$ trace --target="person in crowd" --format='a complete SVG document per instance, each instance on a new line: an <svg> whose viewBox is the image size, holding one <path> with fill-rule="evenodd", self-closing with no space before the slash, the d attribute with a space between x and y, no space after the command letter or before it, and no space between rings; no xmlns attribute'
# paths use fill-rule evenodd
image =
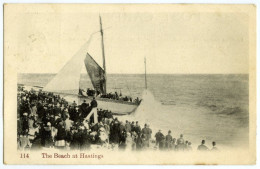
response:
<svg viewBox="0 0 260 169"><path fill-rule="evenodd" d="M156 142L156 146L159 145L159 144L162 140L164 136L161 132L161 130L160 130L155 134Z"/></svg>
<svg viewBox="0 0 260 169"><path fill-rule="evenodd" d="M31 112L30 116L34 117L32 118L37 118L37 108L35 104L32 104L31 108Z"/></svg>
<svg viewBox="0 0 260 169"><path fill-rule="evenodd" d="M119 137L119 142L124 142L125 140L126 135L125 124L124 126L123 122L119 122L119 134L120 132Z"/></svg>
<svg viewBox="0 0 260 169"><path fill-rule="evenodd" d="M176 151L177 150L176 145L176 138L173 138L172 141L172 150Z"/></svg>
<svg viewBox="0 0 260 169"><path fill-rule="evenodd" d="M151 138L152 134L152 130L149 125L148 123L147 125L148 135L148 136L149 143Z"/></svg>
<svg viewBox="0 0 260 169"><path fill-rule="evenodd" d="M22 128L22 134L20 135L24 135L24 136L28 134L29 130L29 122L28 113L26 112L22 114L24 115L23 116L21 120Z"/></svg>
<svg viewBox="0 0 260 169"><path fill-rule="evenodd" d="M183 133L182 135L181 133L180 138L177 139L177 143L176 148L177 151L184 151L185 149L185 142L183 137Z"/></svg>
<svg viewBox="0 0 260 169"><path fill-rule="evenodd" d="M80 132L78 132L78 128L75 124L75 126L73 126L71 133L72 133L70 145L70 149L73 150L78 150L80 149L81 141L82 138L80 137L82 136Z"/></svg>
<svg viewBox="0 0 260 169"><path fill-rule="evenodd" d="M134 142L132 137L129 131L128 133L127 131L126 136L126 142L125 140L126 148L125 146L126 150L133 150L133 142Z"/></svg>
<svg viewBox="0 0 260 169"><path fill-rule="evenodd" d="M182 143L184 144L183 134L182 135L181 133L180 138L177 139L177 145L179 144L183 144Z"/></svg>
<svg viewBox="0 0 260 169"><path fill-rule="evenodd" d="M72 107L76 107L77 105L78 104L74 101L73 100Z"/></svg>
<svg viewBox="0 0 260 169"><path fill-rule="evenodd" d="M188 141L187 151L192 151L193 150L191 144L193 143L189 142Z"/></svg>
<svg viewBox="0 0 260 169"><path fill-rule="evenodd" d="M111 129L110 134L111 132L110 138L111 142L115 144L119 144L120 133L119 124L118 120L116 118L112 123L111 125Z"/></svg>
<svg viewBox="0 0 260 169"><path fill-rule="evenodd" d="M187 150L188 149L188 145L189 141L187 140L186 139L184 146L185 147L184 150Z"/></svg>
<svg viewBox="0 0 260 169"><path fill-rule="evenodd" d="M143 146L143 136L140 132L140 134L137 134L136 143L136 150L138 151L142 150Z"/></svg>
<svg viewBox="0 0 260 169"><path fill-rule="evenodd" d="M136 126L135 124L134 130L138 135L141 134L141 128L137 120L136 122Z"/></svg>
<svg viewBox="0 0 260 169"><path fill-rule="evenodd" d="M216 146L216 142L214 140L212 143L213 148L212 146L211 152L212 151L218 151L218 148Z"/></svg>
<svg viewBox="0 0 260 169"><path fill-rule="evenodd" d="M207 146L205 146L205 140L202 140L201 145L198 146L197 150L202 151L208 151L209 150Z"/></svg>
<svg viewBox="0 0 260 169"><path fill-rule="evenodd" d="M52 130L51 123L49 122L47 122L47 125L43 128L42 135L42 140L43 146L47 148L51 148L53 147L53 143Z"/></svg>
<svg viewBox="0 0 260 169"><path fill-rule="evenodd" d="M167 134L165 140L166 138L165 142L166 140L165 148L168 150L172 149L172 139L173 139L171 135L171 130L168 131L168 136Z"/></svg>
<svg viewBox="0 0 260 169"><path fill-rule="evenodd" d="M92 108L96 108L98 105L96 100L94 96L91 102L91 106Z"/></svg>
<svg viewBox="0 0 260 169"><path fill-rule="evenodd" d="M143 134L144 138L143 146L144 148L148 148L149 146L149 139L150 131L147 127L147 124L145 124L144 127L141 132Z"/></svg>
<svg viewBox="0 0 260 169"><path fill-rule="evenodd" d="M104 126L105 132L108 137L107 140L108 138L107 142L109 143L110 127L109 122L109 120L106 120L104 124Z"/></svg>
<svg viewBox="0 0 260 169"><path fill-rule="evenodd" d="M140 103L140 99L137 97L135 100L135 101L138 105Z"/></svg>
<svg viewBox="0 0 260 169"><path fill-rule="evenodd" d="M165 150L165 142L166 144L165 136L163 135L160 140L159 143L159 150Z"/></svg>
<svg viewBox="0 0 260 169"><path fill-rule="evenodd" d="M127 133L130 133L131 131L131 124L127 121L129 120L126 120L125 129Z"/></svg>
<svg viewBox="0 0 260 169"><path fill-rule="evenodd" d="M70 131L73 124L73 123L72 119L71 121L68 115L65 116L66 118L64 122L65 126L65 131L68 132Z"/></svg>
<svg viewBox="0 0 260 169"><path fill-rule="evenodd" d="M78 140L79 144L79 149L82 150L86 150L90 149L91 145L91 137L89 131L90 130L88 130L83 126L79 126L78 130L79 142ZM102 138L103 140L103 137ZM103 142L102 143L103 145Z"/></svg>
<svg viewBox="0 0 260 169"><path fill-rule="evenodd" d="M131 126L131 132L135 132L135 123L136 122L132 121Z"/></svg>
<svg viewBox="0 0 260 169"><path fill-rule="evenodd" d="M55 140L56 140L55 143L56 148L60 149L64 149L65 147L66 133L65 126L63 121L59 121L61 122L58 122L57 127L57 134Z"/></svg>

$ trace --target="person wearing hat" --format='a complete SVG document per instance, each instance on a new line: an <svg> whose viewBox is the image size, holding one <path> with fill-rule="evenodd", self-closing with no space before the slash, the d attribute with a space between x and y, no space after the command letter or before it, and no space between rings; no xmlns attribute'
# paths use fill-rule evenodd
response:
<svg viewBox="0 0 260 169"><path fill-rule="evenodd" d="M164 136L161 132L161 130L160 130L155 134L156 142L156 146L159 145L159 144L162 140Z"/></svg>
<svg viewBox="0 0 260 169"><path fill-rule="evenodd" d="M168 135L166 135L166 149L168 150L172 149L172 141L171 130L169 130L168 133Z"/></svg>
<svg viewBox="0 0 260 169"><path fill-rule="evenodd" d="M85 98L83 102L81 105L82 112L84 117L82 118L84 118L88 115L88 111L87 110L89 106L88 102L87 104Z"/></svg>
<svg viewBox="0 0 260 169"><path fill-rule="evenodd" d="M141 128L137 120L136 122L136 126L135 124L134 130L138 135L141 134Z"/></svg>
<svg viewBox="0 0 260 169"><path fill-rule="evenodd" d="M144 143L143 144L144 148L149 147L149 131L147 127L147 124L145 124L144 127L141 132L144 136Z"/></svg>

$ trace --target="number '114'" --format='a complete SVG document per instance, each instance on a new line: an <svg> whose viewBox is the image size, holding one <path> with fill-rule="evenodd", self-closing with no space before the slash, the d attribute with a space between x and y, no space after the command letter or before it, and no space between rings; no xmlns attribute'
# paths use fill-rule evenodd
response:
<svg viewBox="0 0 260 169"><path fill-rule="evenodd" d="M21 153L20 156L20 158L29 158L29 154L27 153Z"/></svg>

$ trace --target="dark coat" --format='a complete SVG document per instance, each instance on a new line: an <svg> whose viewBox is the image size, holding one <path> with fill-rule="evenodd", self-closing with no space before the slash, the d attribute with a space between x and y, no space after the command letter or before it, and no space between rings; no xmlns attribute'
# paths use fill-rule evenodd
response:
<svg viewBox="0 0 260 169"><path fill-rule="evenodd" d="M64 127L62 126L58 126L58 130L56 138L56 140L65 140L66 138L66 132Z"/></svg>
<svg viewBox="0 0 260 169"><path fill-rule="evenodd" d="M96 100L92 100L91 103L91 107L94 108L98 106L96 105L98 105Z"/></svg>

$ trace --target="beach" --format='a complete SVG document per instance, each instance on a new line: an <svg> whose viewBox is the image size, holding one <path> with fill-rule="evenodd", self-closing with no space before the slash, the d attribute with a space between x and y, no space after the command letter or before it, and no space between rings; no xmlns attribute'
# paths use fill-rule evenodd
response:
<svg viewBox="0 0 260 169"><path fill-rule="evenodd" d="M137 110L133 114L125 116L118 116L119 120L139 121L142 128L144 123L148 123L153 131L153 137L160 128L165 136L170 129L174 138L179 138L179 134L183 134L185 139L191 141L194 149L199 145L202 139L206 139L206 146L211 147L211 141L216 141L218 146L223 148L228 147L233 148L238 147L248 146L248 127L249 123L248 100L248 75L244 74L236 75L158 75L147 75L148 85L148 91L144 90L144 75L132 75L108 74L108 91L117 91L132 97L139 97L143 99L142 103ZM56 74L18 74L18 83L28 85L45 86ZM90 80L86 74L82 74L80 84L81 88L90 88L91 84Z"/></svg>

